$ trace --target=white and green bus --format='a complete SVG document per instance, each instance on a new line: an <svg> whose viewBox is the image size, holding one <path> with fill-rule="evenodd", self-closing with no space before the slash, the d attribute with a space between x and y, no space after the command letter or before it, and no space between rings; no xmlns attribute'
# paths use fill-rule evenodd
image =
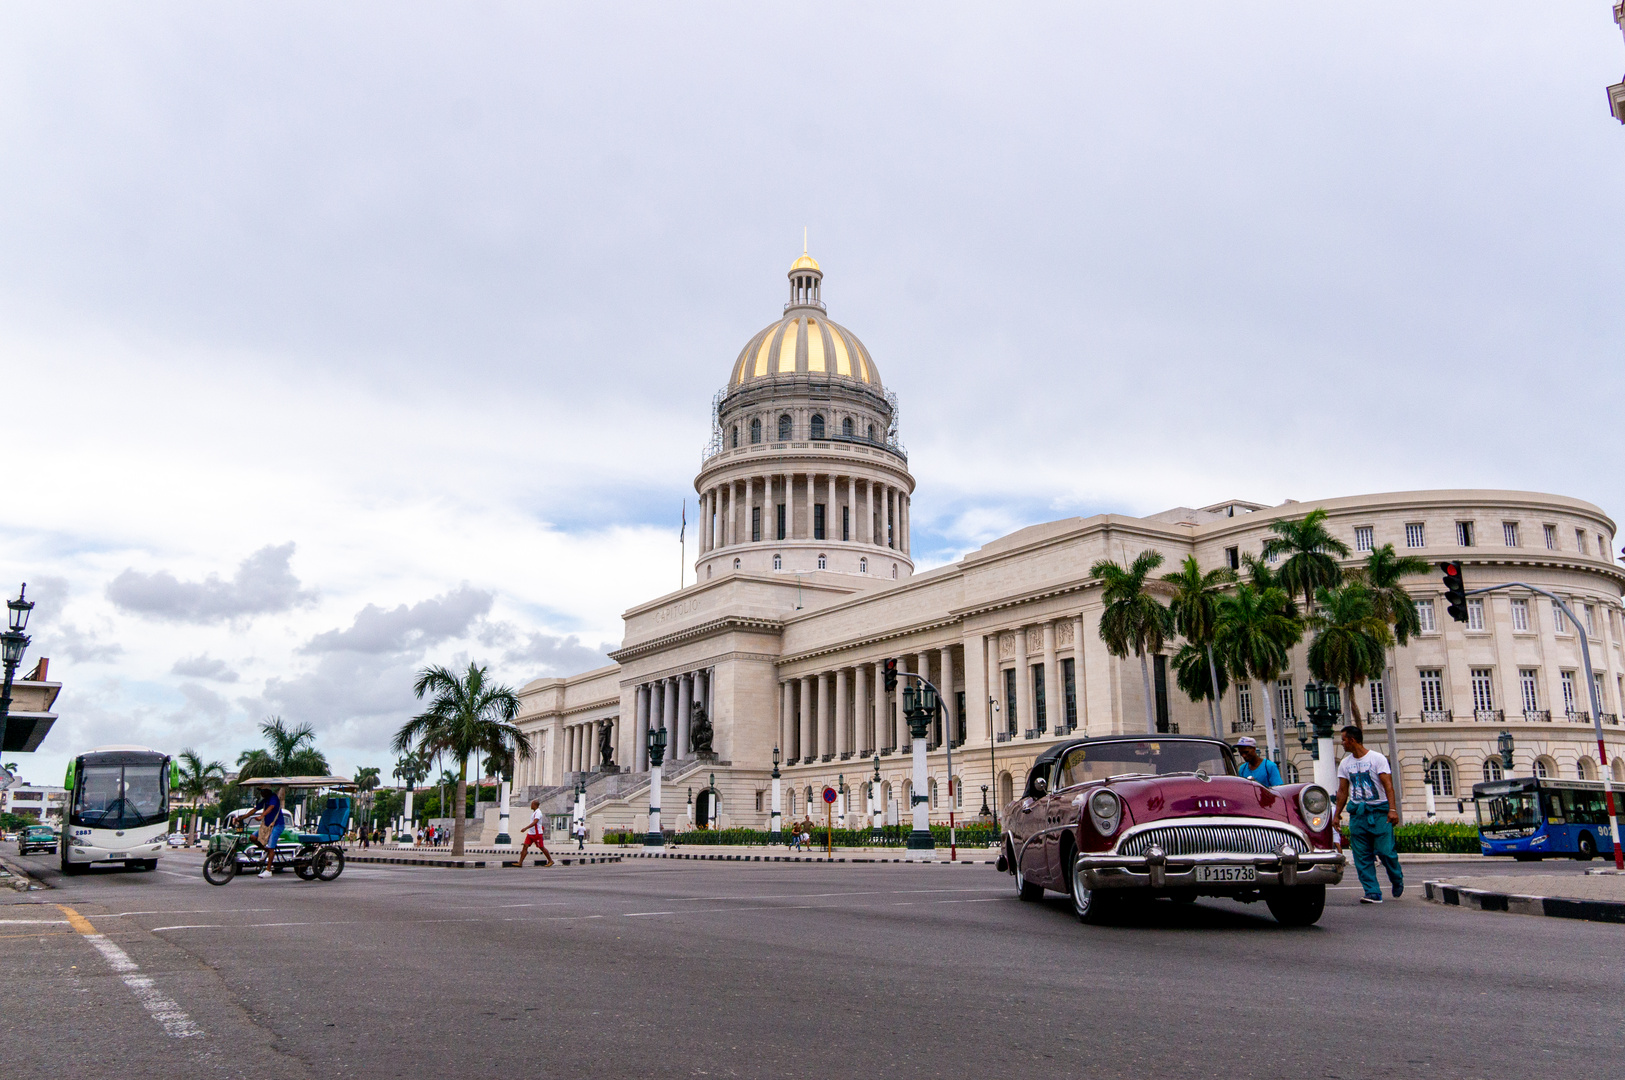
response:
<svg viewBox="0 0 1625 1080"><path fill-rule="evenodd" d="M140 745L109 745L92 749L70 761L66 775L68 803L60 851L61 870L66 874L78 873L90 865L119 863L139 870L154 870L164 849L169 817L169 795L178 778L178 765L169 756Z"/></svg>

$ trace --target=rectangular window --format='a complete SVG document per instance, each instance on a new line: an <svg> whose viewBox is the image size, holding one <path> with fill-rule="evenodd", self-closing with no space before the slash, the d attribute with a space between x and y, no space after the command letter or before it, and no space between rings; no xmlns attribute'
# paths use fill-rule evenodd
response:
<svg viewBox="0 0 1625 1080"><path fill-rule="evenodd" d="M762 538L761 520L762 514L762 507L752 507L751 512L751 538L753 542L759 542Z"/></svg>
<svg viewBox="0 0 1625 1080"><path fill-rule="evenodd" d="M1291 677L1277 680L1277 704L1279 717L1289 721L1295 719L1294 704L1293 680Z"/></svg>
<svg viewBox="0 0 1625 1080"><path fill-rule="evenodd" d="M1555 602L1552 603L1552 611L1554 632L1558 634L1566 634L1569 632L1566 618L1560 606Z"/></svg>
<svg viewBox="0 0 1625 1080"><path fill-rule="evenodd" d="M1511 604L1511 618L1513 630L1517 632L1526 632L1530 630L1529 611L1529 603L1527 599L1512 599Z"/></svg>
<svg viewBox="0 0 1625 1080"><path fill-rule="evenodd" d="M1470 521L1458 521L1456 524L1457 546L1468 547L1474 546L1474 523Z"/></svg>
<svg viewBox="0 0 1625 1080"><path fill-rule="evenodd" d="M1386 707L1383 682L1378 678L1369 682L1370 692L1370 712L1373 717L1379 719L1386 718Z"/></svg>
<svg viewBox="0 0 1625 1080"><path fill-rule="evenodd" d="M1595 610L1593 604L1587 603L1582 605L1583 615L1586 625L1588 637L1597 637L1596 623L1595 618Z"/></svg>
<svg viewBox="0 0 1625 1080"><path fill-rule="evenodd" d="M1077 701L1075 659L1062 659L1061 666L1065 714L1064 719L1068 730L1075 730L1077 726Z"/></svg>
<svg viewBox="0 0 1625 1080"><path fill-rule="evenodd" d="M786 532L786 504L780 503L776 505L776 539L781 540L787 539Z"/></svg>
<svg viewBox="0 0 1625 1080"><path fill-rule="evenodd" d="M1251 730L1253 722L1253 714L1250 683L1242 683L1237 688L1237 706L1238 720L1242 730Z"/></svg>
<svg viewBox="0 0 1625 1080"><path fill-rule="evenodd" d="M1422 669L1419 673L1420 678L1422 707L1424 713L1439 713L1445 711L1441 669Z"/></svg>
<svg viewBox="0 0 1625 1080"><path fill-rule="evenodd" d="M1406 544L1407 548L1421 548L1425 546L1425 529L1423 523L1406 523L1405 528Z"/></svg>
<svg viewBox="0 0 1625 1080"><path fill-rule="evenodd" d="M1373 550L1373 526L1357 526L1354 531L1355 543L1355 549L1359 552L1368 552Z"/></svg>
<svg viewBox="0 0 1625 1080"><path fill-rule="evenodd" d="M1045 693L1045 669L1043 663L1031 665L1030 669L1031 673L1035 720L1035 725L1038 731L1042 733L1047 730L1047 703Z"/></svg>
<svg viewBox="0 0 1625 1080"><path fill-rule="evenodd" d="M1415 605L1420 632L1429 633L1435 632L1436 626L1434 615L1434 602L1430 600L1418 600Z"/></svg>
<svg viewBox="0 0 1625 1080"><path fill-rule="evenodd" d="M1007 732L1013 735L1017 729L1016 671L1012 668L1005 671L1006 725Z"/></svg>
<svg viewBox="0 0 1625 1080"><path fill-rule="evenodd" d="M826 504L818 503L813 506L813 539L822 540L826 539Z"/></svg>
<svg viewBox="0 0 1625 1080"><path fill-rule="evenodd" d="M1241 565L1239 554L1239 547L1229 547L1225 549L1225 557L1227 566L1233 571L1239 570Z"/></svg>
<svg viewBox="0 0 1625 1080"><path fill-rule="evenodd" d="M1562 671L1561 676L1561 684L1563 703L1566 714L1573 714L1575 710L1575 680L1573 671Z"/></svg>
<svg viewBox="0 0 1625 1080"><path fill-rule="evenodd" d="M1492 669L1477 668L1471 670L1471 684L1475 711L1483 710L1487 711L1493 709Z"/></svg>
<svg viewBox="0 0 1625 1080"><path fill-rule="evenodd" d="M851 507L847 506L843 506L841 510L841 537L842 541L850 541L851 537L850 532Z"/></svg>
<svg viewBox="0 0 1625 1080"><path fill-rule="evenodd" d="M1601 711L1606 709L1606 696L1604 679L1602 673L1594 673L1593 676L1596 699Z"/></svg>
<svg viewBox="0 0 1625 1080"><path fill-rule="evenodd" d="M1577 549L1580 554L1588 554L1586 536L1583 530L1577 528L1575 532Z"/></svg>
<svg viewBox="0 0 1625 1080"><path fill-rule="evenodd" d="M1519 547L1518 522L1503 522L1503 537L1505 546L1510 547Z"/></svg>
<svg viewBox="0 0 1625 1080"><path fill-rule="evenodd" d="M1479 598L1470 598L1467 602L1467 630L1480 631L1485 630L1484 611L1484 601Z"/></svg>
<svg viewBox="0 0 1625 1080"><path fill-rule="evenodd" d="M1609 549L1607 541L1603 534L1598 533L1597 536L1597 555L1602 558L1607 558Z"/></svg>
<svg viewBox="0 0 1625 1080"><path fill-rule="evenodd" d="M1519 669L1519 682L1523 708L1527 714L1539 710L1538 677L1537 670L1530 668Z"/></svg>
<svg viewBox="0 0 1625 1080"><path fill-rule="evenodd" d="M1557 533L1556 526L1552 524L1545 524L1543 527L1544 538L1546 548L1550 550L1556 550L1558 546L1557 541Z"/></svg>

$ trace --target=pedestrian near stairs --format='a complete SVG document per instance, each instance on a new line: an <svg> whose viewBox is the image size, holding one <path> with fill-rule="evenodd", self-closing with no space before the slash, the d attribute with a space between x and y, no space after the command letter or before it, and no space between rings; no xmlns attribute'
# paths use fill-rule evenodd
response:
<svg viewBox="0 0 1625 1080"><path fill-rule="evenodd" d="M1404 893L1404 881L1395 846L1393 827L1399 819L1394 799L1390 764L1383 753L1365 748L1360 728L1350 724L1341 730L1341 742L1346 753L1337 770L1339 780L1335 821L1339 821L1346 804L1349 812L1349 833L1353 859L1363 892L1361 904L1381 904L1383 900L1375 865L1379 859L1388 876L1395 900Z"/></svg>

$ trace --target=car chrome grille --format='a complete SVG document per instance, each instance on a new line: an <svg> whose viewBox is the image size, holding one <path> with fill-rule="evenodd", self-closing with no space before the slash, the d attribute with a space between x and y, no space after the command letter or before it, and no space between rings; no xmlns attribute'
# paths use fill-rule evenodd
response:
<svg viewBox="0 0 1625 1080"><path fill-rule="evenodd" d="M1275 855L1285 842L1301 855L1310 849L1299 836L1283 828L1259 825L1174 825L1152 828L1134 835L1121 842L1120 854L1128 856L1143 856L1152 844L1160 845L1169 857L1213 854Z"/></svg>

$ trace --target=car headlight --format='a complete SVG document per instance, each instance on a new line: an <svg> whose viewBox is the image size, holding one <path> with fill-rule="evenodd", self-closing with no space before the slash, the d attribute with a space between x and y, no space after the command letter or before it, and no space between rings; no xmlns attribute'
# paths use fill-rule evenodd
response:
<svg viewBox="0 0 1625 1080"><path fill-rule="evenodd" d="M1121 822L1122 810L1121 802L1114 792L1108 789L1099 789L1089 799L1089 810L1093 827L1103 836L1111 836L1116 832Z"/></svg>
<svg viewBox="0 0 1625 1080"><path fill-rule="evenodd" d="M1300 790L1299 803L1302 814L1311 831L1318 832L1326 828L1330 821L1331 800L1328 792L1322 787L1311 784Z"/></svg>

